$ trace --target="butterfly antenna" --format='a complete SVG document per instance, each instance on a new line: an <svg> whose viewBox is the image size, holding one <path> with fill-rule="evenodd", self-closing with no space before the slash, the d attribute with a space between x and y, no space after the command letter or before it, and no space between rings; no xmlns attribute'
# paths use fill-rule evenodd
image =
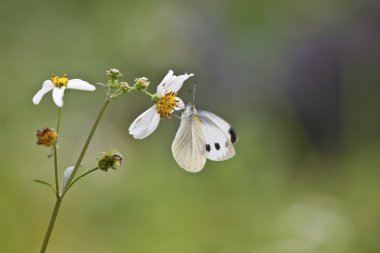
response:
<svg viewBox="0 0 380 253"><path fill-rule="evenodd" d="M193 91L193 95L192 104L195 105L195 95L196 87L196 83L195 81Z"/></svg>

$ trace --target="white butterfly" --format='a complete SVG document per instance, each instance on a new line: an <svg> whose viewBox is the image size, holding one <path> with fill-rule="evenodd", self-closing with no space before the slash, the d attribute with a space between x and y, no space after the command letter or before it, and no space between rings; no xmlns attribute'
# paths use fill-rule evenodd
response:
<svg viewBox="0 0 380 253"><path fill-rule="evenodd" d="M232 158L235 154L235 150L233 145L237 140L237 135L233 128L224 120L218 116L210 112L206 111L196 110L192 104L187 104L181 117L180 127L177 132L174 140L172 144L172 151L174 158L180 166L187 171L192 172L198 172L202 170L207 159L215 161L222 161Z"/></svg>

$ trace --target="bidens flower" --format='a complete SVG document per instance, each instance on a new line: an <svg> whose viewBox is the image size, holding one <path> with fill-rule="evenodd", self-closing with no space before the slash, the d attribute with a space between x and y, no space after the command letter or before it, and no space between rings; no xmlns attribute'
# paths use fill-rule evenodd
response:
<svg viewBox="0 0 380 253"><path fill-rule="evenodd" d="M71 89L82 90L93 91L97 88L87 82L80 79L73 79L69 80L66 75L59 77L55 75L52 75L52 79L44 81L41 89L37 92L33 98L33 104L39 104L43 96L50 91L53 90L52 95L53 99L55 103L58 107L63 107L63 99L64 93L66 89Z"/></svg>
<svg viewBox="0 0 380 253"><path fill-rule="evenodd" d="M171 113L172 113L176 110L180 110L184 108L184 104L182 100L177 97L177 93L183 85L183 82L194 74L186 74L178 76L173 75L173 71L169 70L168 74L164 78L157 88L157 93L153 97L155 105L143 113L133 122L129 128L129 132L133 137L137 139L141 139L145 138L151 134L157 127L161 118L170 118Z"/></svg>

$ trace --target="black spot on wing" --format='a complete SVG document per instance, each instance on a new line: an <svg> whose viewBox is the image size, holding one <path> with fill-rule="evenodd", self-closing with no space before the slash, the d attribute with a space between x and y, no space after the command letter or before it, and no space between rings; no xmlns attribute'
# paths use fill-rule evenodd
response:
<svg viewBox="0 0 380 253"><path fill-rule="evenodd" d="M237 135L234 129L231 127L229 130L230 138L231 136L231 143L232 143L234 144L237 140Z"/></svg>
<svg viewBox="0 0 380 253"><path fill-rule="evenodd" d="M221 149L220 148L220 147L219 143L215 143L214 145L217 150Z"/></svg>
<svg viewBox="0 0 380 253"><path fill-rule="evenodd" d="M210 152L211 148L209 144L206 144L206 149L209 153Z"/></svg>

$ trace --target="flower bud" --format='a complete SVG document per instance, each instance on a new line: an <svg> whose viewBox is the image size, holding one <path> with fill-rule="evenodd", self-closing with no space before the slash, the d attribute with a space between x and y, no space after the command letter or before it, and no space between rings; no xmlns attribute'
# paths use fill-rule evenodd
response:
<svg viewBox="0 0 380 253"><path fill-rule="evenodd" d="M123 81L124 82L120 82L120 85L126 89L130 88L130 87L127 82Z"/></svg>
<svg viewBox="0 0 380 253"><path fill-rule="evenodd" d="M107 75L111 77L113 79L115 79L121 76L123 76L121 72L117 69L111 69L106 71Z"/></svg>
<svg viewBox="0 0 380 253"><path fill-rule="evenodd" d="M135 81L135 87L137 90L141 90L145 89L149 86L150 82L149 82L148 78L144 77L140 77L142 78L136 78Z"/></svg>
<svg viewBox="0 0 380 253"><path fill-rule="evenodd" d="M43 145L49 147L55 145L57 140L57 132L47 127L37 130L36 134L37 140L37 145Z"/></svg>
<svg viewBox="0 0 380 253"><path fill-rule="evenodd" d="M116 169L118 168L116 167L120 167L123 160L123 158L121 154L120 154L118 150L114 149L107 152L102 152L99 158L98 167L99 169L107 172L109 168Z"/></svg>
<svg viewBox="0 0 380 253"><path fill-rule="evenodd" d="M120 88L124 93L128 92L128 90L132 87L129 86L127 82L120 82Z"/></svg>

